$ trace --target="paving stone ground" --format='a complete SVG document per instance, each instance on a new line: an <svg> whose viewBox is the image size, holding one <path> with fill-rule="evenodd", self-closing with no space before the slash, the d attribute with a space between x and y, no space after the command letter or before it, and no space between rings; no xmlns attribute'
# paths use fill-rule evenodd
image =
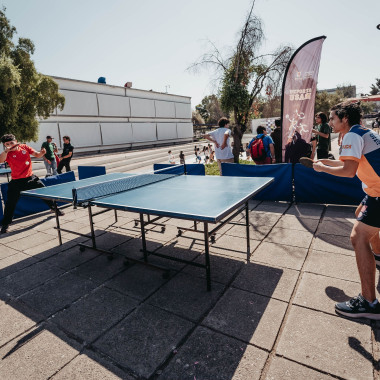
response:
<svg viewBox="0 0 380 380"><path fill-rule="evenodd" d="M55 222L52 214L44 213L14 221L11 232L0 239L0 380L39 379L150 379L154 380L247 379L379 379L380 323L363 320L354 321L336 316L333 303L346 300L360 292L360 284L349 236L353 221L354 207L252 201L250 205L251 239L251 259L246 263L245 228L232 224L219 230L214 244L210 246L211 258L212 292L206 292L205 272L201 269L179 262L169 262L163 258L151 257L150 262L172 268L170 278L164 278L161 271L138 264L125 265L123 257L117 255L110 262L105 255L90 249L80 252L77 243L89 240L69 233L63 233L63 245L59 246L54 228ZM114 224L112 213L97 216L95 225L98 246L134 258L142 258L140 230L134 226L134 214L120 212L118 223ZM176 236L176 226L190 227L189 222L166 219L166 232L154 228L146 234L148 248L167 255L198 262L204 262L204 247L197 234L185 233L180 237ZM66 215L61 218L65 227L86 233L88 229L86 210L66 208Z"/></svg>

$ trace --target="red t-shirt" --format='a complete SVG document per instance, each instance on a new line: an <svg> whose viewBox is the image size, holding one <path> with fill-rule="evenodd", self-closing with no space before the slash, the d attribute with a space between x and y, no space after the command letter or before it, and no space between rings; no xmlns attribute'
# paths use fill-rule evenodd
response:
<svg viewBox="0 0 380 380"><path fill-rule="evenodd" d="M30 154L34 153L36 151L25 144L20 144L15 151L8 151L6 161L11 169L11 173L12 179L17 179L30 177L32 174L32 166Z"/></svg>

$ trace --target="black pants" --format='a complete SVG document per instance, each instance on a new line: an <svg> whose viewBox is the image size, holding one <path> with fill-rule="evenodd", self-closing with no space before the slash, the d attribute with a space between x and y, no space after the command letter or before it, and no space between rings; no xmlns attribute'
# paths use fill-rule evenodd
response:
<svg viewBox="0 0 380 380"><path fill-rule="evenodd" d="M60 173L61 175L63 167L65 167L67 172L71 171L70 164L71 158L64 158L66 159L61 159L58 165L57 171L59 175Z"/></svg>
<svg viewBox="0 0 380 380"><path fill-rule="evenodd" d="M7 200L5 204L4 215L2 223L3 226L8 226L12 221L17 203L20 197L20 192L37 188L46 187L40 180L37 176L33 175L30 177L12 180L8 183ZM51 209L54 208L54 203L51 201L44 201Z"/></svg>
<svg viewBox="0 0 380 380"><path fill-rule="evenodd" d="M328 159L328 155L329 153L328 149L318 149L317 147L317 159Z"/></svg>

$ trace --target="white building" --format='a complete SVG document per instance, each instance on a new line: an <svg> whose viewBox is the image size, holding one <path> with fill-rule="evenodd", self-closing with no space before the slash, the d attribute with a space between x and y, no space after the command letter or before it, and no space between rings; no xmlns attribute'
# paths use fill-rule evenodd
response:
<svg viewBox="0 0 380 380"><path fill-rule="evenodd" d="M42 142L46 141L46 134L54 137L58 147L63 147L62 137L66 135L70 136L72 144L75 148L75 152L99 151L117 149L126 149L166 144L190 142L193 137L193 126L191 120L191 98L188 97L95 83L56 77L52 77L59 84L59 90L66 98L65 106L62 111L57 110L46 120L40 120L40 128L38 141L27 143L34 148L40 149Z"/></svg>

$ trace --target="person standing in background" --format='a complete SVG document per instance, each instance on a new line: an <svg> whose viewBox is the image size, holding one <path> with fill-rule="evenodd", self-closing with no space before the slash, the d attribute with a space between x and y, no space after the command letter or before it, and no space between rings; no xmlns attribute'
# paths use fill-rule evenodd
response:
<svg viewBox="0 0 380 380"><path fill-rule="evenodd" d="M168 160L169 164L174 165L175 165L175 158L170 149L168 152Z"/></svg>
<svg viewBox="0 0 380 380"><path fill-rule="evenodd" d="M234 156L233 156L230 143L231 131L229 128L230 121L227 118L223 117L218 121L219 128L202 136L215 144L215 156L218 163L219 170L221 176L222 174L221 163L234 163Z"/></svg>
<svg viewBox="0 0 380 380"><path fill-rule="evenodd" d="M317 159L327 159L329 154L330 138L330 127L327 121L327 117L324 113L320 112L315 115L316 127L311 131L316 135L317 139Z"/></svg>
<svg viewBox="0 0 380 380"><path fill-rule="evenodd" d="M180 163L181 165L185 164L185 156L183 152L184 151L180 151L179 157L180 159Z"/></svg>
<svg viewBox="0 0 380 380"><path fill-rule="evenodd" d="M63 151L60 157L61 159L57 170L58 174L61 174L62 172L63 167L65 167L67 172L71 171L70 164L71 159L73 155L73 152L74 148L71 144L70 137L68 136L63 136L63 140L64 144L63 147Z"/></svg>
<svg viewBox="0 0 380 380"><path fill-rule="evenodd" d="M254 160L257 165L262 165L267 164L276 163L275 152L274 147L274 143L271 137L267 135L267 129L263 126L257 126L257 136L252 139L248 145L246 151L247 156L251 156L252 160ZM263 153L263 157L252 157L251 148L252 144L260 144L260 140L262 140Z"/></svg>
<svg viewBox="0 0 380 380"><path fill-rule="evenodd" d="M275 122L275 128L271 134L269 135L272 139L274 144L274 148L276 164L282 162L282 146L281 125L281 119L276 119Z"/></svg>
<svg viewBox="0 0 380 380"><path fill-rule="evenodd" d="M52 142L53 138L53 137L49 135L47 136L46 137L46 142L42 143L41 150L43 147L46 151L46 153L43 157L44 162L47 172L46 178L47 177L51 175L56 175L58 174L57 169L57 163L54 154L58 152L58 150L56 144Z"/></svg>

